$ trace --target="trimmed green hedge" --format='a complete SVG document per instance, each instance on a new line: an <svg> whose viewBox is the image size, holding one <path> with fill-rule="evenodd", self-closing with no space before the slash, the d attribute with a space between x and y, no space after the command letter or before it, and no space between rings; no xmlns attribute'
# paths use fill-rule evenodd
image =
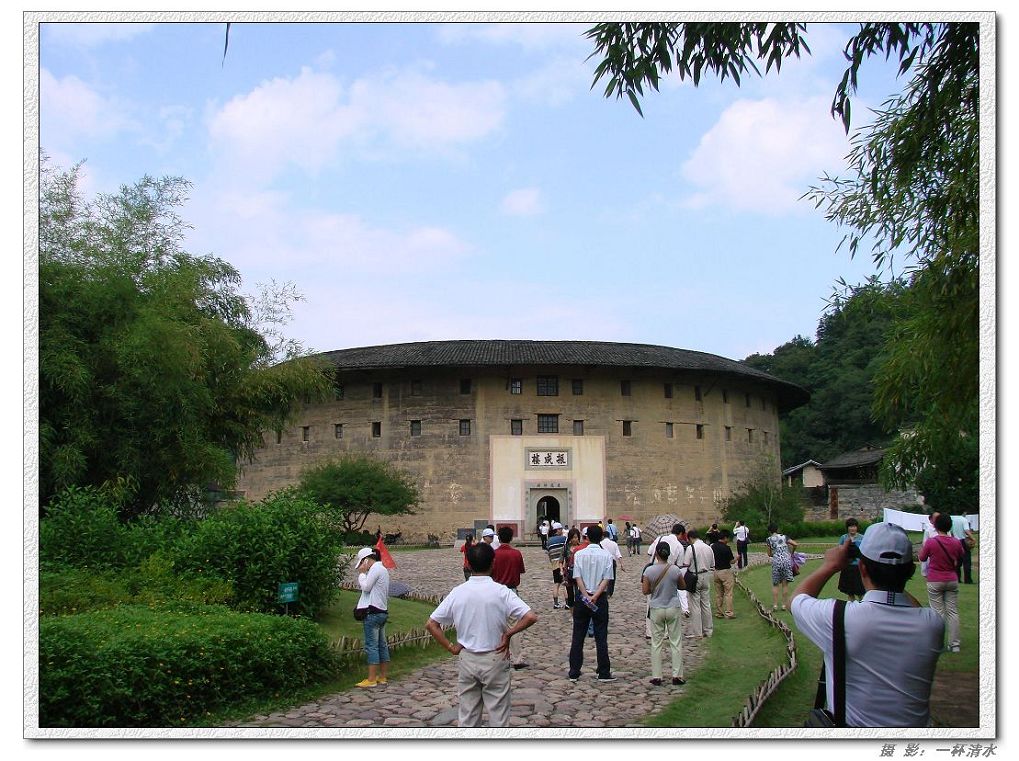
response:
<svg viewBox="0 0 1019 761"><path fill-rule="evenodd" d="M822 537L839 536L846 532L844 520L830 520L826 521L801 521L785 523L780 523L779 528L780 532L795 540L813 537ZM767 527L749 525L751 543L763 542L768 536ZM861 535L873 521L859 519L859 528ZM706 537L708 526L697 528L702 538ZM720 523L718 527L732 530L733 524Z"/></svg>
<svg viewBox="0 0 1019 761"><path fill-rule="evenodd" d="M67 615L114 607L123 604L136 604L169 608L177 603L230 604L233 596L231 582L214 577L179 577L172 574L170 562L157 553L135 568L122 570L98 570L67 567L42 568L39 575L40 615Z"/></svg>
<svg viewBox="0 0 1019 761"><path fill-rule="evenodd" d="M165 727L185 725L211 711L244 699L265 697L318 682L335 672L337 662L320 627L308 621L280 616L236 613L219 606L194 606L187 612L158 611L139 606L122 606L115 609L39 619L40 724L45 727Z"/></svg>

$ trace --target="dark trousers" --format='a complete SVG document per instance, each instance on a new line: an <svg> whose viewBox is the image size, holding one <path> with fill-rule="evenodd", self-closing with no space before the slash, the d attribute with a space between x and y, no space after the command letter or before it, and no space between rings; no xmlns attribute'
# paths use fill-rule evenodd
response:
<svg viewBox="0 0 1019 761"><path fill-rule="evenodd" d="M748 564L748 556L747 552L748 546L748 541L741 541L737 540L737 558L738 556L737 564L740 569L745 568Z"/></svg>
<svg viewBox="0 0 1019 761"><path fill-rule="evenodd" d="M576 601L575 596L576 585L572 577L567 576L564 582L566 589L566 603L567 607L573 607ZM568 570L566 574L570 574Z"/></svg>
<svg viewBox="0 0 1019 761"><path fill-rule="evenodd" d="M573 620L572 640L569 656L569 677L576 677L580 675L583 662L583 649L589 626L593 620L597 662L597 674L601 677L608 677L611 673L607 639L609 611L607 597L603 596L596 603L598 610L594 613L578 599L572 610Z"/></svg>
<svg viewBox="0 0 1019 761"><path fill-rule="evenodd" d="M959 582L963 582L969 584L973 583L972 578L972 553L970 549L963 540L964 555L961 562L957 569L957 574Z"/></svg>
<svg viewBox="0 0 1019 761"><path fill-rule="evenodd" d="M539 535L543 550L547 550L547 544L548 536L543 534L539 534Z"/></svg>

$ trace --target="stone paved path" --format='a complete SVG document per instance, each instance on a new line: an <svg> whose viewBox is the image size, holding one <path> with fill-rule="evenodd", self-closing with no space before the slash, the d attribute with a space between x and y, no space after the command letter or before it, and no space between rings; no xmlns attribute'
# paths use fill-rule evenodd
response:
<svg viewBox="0 0 1019 761"><path fill-rule="evenodd" d="M625 557L611 602L608 641L612 670L618 681L596 684L594 639L586 640L583 671L580 681L572 684L567 677L572 613L552 608L550 569L541 547L522 547L527 570L520 586L520 594L538 615L540 620L523 634L523 655L530 668L514 671L511 727L621 727L637 725L645 716L658 712L686 688L669 684L658 688L650 684L650 647L644 635L644 598L640 593L639 578L645 559ZM456 660L451 656L385 685L333 694L287 711L253 717L233 726L306 728L421 727L455 727L457 717ZM395 552L398 567L391 575L408 584L418 594L444 594L463 580L461 568L462 556L456 549ZM684 640L684 676L688 679L703 660L701 640ZM663 669L669 674L668 658Z"/></svg>

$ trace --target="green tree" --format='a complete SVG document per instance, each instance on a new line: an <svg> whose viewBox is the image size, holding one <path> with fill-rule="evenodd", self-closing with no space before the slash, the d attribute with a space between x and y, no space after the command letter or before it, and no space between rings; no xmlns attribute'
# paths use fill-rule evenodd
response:
<svg viewBox="0 0 1019 761"><path fill-rule="evenodd" d="M176 211L185 202L189 184L181 178L145 179L85 203L78 189L78 168L58 171L43 156L40 193L39 326L40 501L43 506L63 488L118 482L132 487L122 503L121 517L131 517L167 504L185 504L213 483L229 488L235 477L235 463L262 444L262 431L282 427L304 401L321 397L330 385L318 361L299 357L299 345L279 340L273 321L286 311L278 305L265 324L258 306L274 302L271 293L263 303L239 293L240 274L222 259L189 255L182 247L186 226Z"/></svg>
<svg viewBox="0 0 1019 761"><path fill-rule="evenodd" d="M772 354L752 355L743 361L747 364L803 386L812 393L809 403L780 415L783 466L788 467L812 459L823 461L866 444L885 446L893 437L878 420L872 408L875 378L883 359L890 327L901 312L905 285L898 281L886 284L872 277L866 284L856 287L851 297L837 299L819 321L814 343L800 335L776 349Z"/></svg>
<svg viewBox="0 0 1019 761"><path fill-rule="evenodd" d="M346 533L362 531L369 515L387 516L411 514L421 498L417 487L408 476L388 463L367 455L354 455L310 468L301 475L298 488L301 493L321 506L337 525Z"/></svg>
<svg viewBox="0 0 1019 761"><path fill-rule="evenodd" d="M846 43L844 53L848 65L835 91L831 110L850 131L852 94L856 91L861 64L872 55L897 56L900 74L910 74L906 87L883 105L874 121L853 135L849 177L826 177L806 194L831 221L847 229L843 242L852 257L867 242L879 271L890 271L896 255L905 261L909 288L903 308L890 329L882 362L876 373L873 410L887 430L904 429L885 457L884 481L890 485L917 482L929 471L943 473L962 461L978 437L979 217L979 23L864 23ZM645 87L657 89L661 77L674 69L680 78L698 82L704 70L739 83L741 74L759 71L756 61L778 69L785 58L808 51L804 24L662 24L600 24L587 31L601 60L596 69L595 82L607 77L606 96L627 97L637 109ZM967 491L975 494L976 470L966 471Z"/></svg>
<svg viewBox="0 0 1019 761"><path fill-rule="evenodd" d="M767 535L765 529L772 523L787 525L802 522L804 514L804 502L800 487L785 487L777 475L775 463L771 457L764 457L756 465L748 477L734 489L731 495L722 505L722 516L725 521L732 523L740 519L749 526L752 534L759 537Z"/></svg>

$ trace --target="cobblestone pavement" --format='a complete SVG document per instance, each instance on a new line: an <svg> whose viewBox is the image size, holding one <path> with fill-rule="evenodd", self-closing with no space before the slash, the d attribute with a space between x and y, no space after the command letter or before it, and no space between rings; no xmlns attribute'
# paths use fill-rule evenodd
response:
<svg viewBox="0 0 1019 761"><path fill-rule="evenodd" d="M594 639L586 639L582 677L574 684L567 679L571 626L571 611L553 609L551 575L547 559L540 547L522 547L526 569L518 592L538 615L539 621L523 633L523 657L530 667L513 672L513 691L510 727L635 727L645 716L658 712L684 691L685 686L654 686L650 684L650 647L644 633L645 599L640 593L639 579L646 557L624 557L610 605L608 644L615 683L596 683ZM307 728L424 727L455 727L457 722L456 661L452 655L392 682L369 689L352 689L282 712L257 716L234 726ZM391 576L410 585L415 594L445 594L462 580L462 555L454 548L393 553L398 566ZM684 676L687 680L703 661L702 640L684 639ZM668 676L670 667L666 655L663 672ZM720 627L727 622L715 620Z"/></svg>

